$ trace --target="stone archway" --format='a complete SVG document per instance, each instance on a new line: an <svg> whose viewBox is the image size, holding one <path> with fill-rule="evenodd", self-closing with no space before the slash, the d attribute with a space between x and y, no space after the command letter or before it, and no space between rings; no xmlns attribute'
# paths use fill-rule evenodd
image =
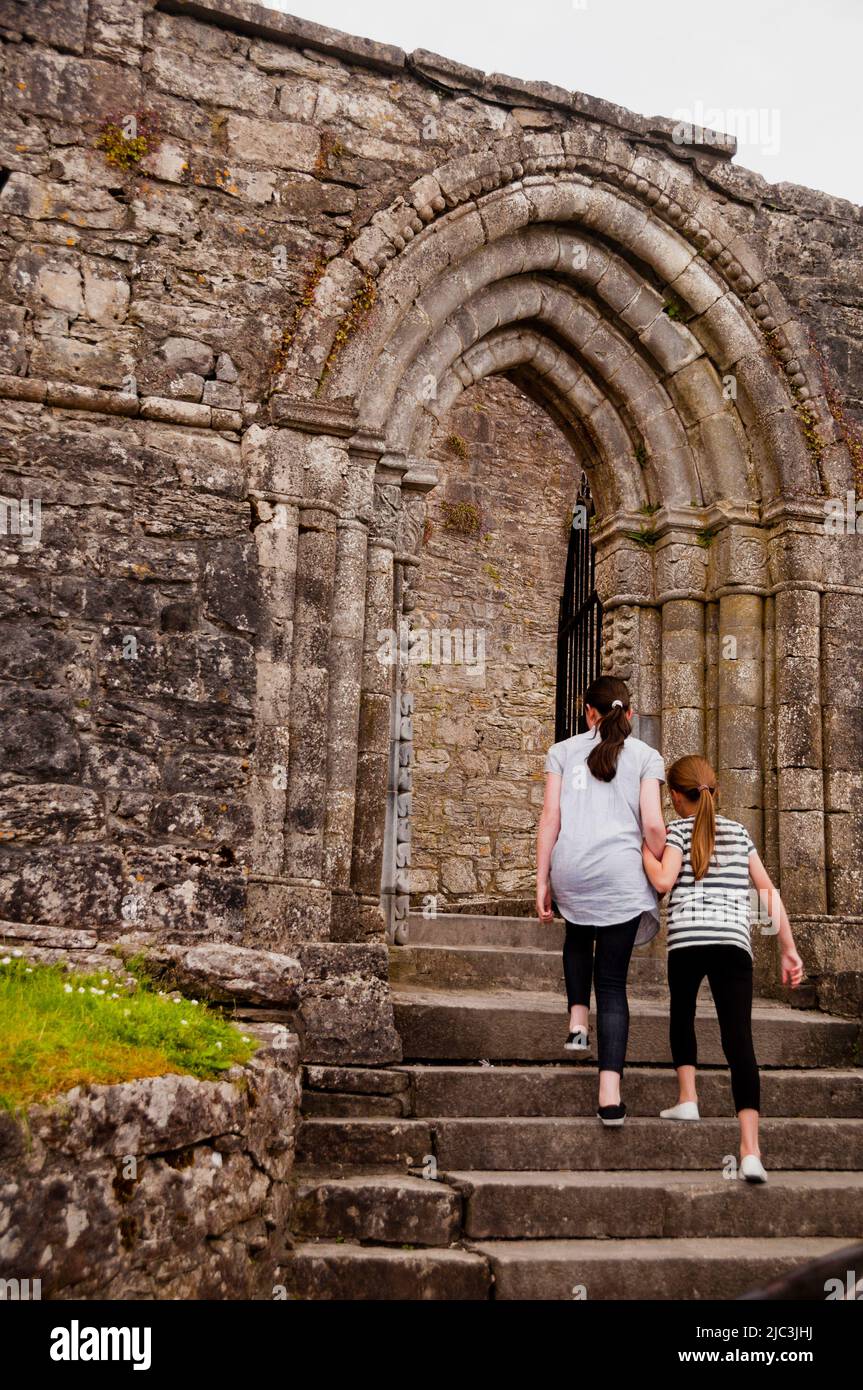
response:
<svg viewBox="0 0 863 1390"><path fill-rule="evenodd" d="M418 559L425 494L436 480L424 454L432 427L468 384L513 368L579 439L598 509L597 584L605 615L604 666L631 681L644 732L668 757L703 748L720 769L725 811L747 823L790 908L800 914L844 913L857 907L849 844L826 831L832 796L825 772L821 701L838 699L836 666L825 660L821 633L840 623L839 608L852 587L824 543L824 497L843 493L853 475L804 335L742 235L725 224L709 196L661 163L587 129L511 143L451 162L422 178L359 234L348 253L329 263L297 328L270 405L273 428L250 430L246 439L260 510L259 543L292 585L280 618L294 630L290 688L262 699L263 721L276 742L284 725L292 732L286 789L261 794L262 823L284 824L284 840L261 843L271 871L258 885L265 899L336 940L380 940L382 883L392 929L404 913L410 812L410 707L392 670L377 660L379 630L400 627Z"/></svg>

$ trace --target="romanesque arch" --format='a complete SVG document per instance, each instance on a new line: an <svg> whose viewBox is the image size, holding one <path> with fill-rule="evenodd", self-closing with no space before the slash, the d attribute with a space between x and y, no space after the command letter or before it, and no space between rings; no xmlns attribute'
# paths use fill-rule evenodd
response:
<svg viewBox="0 0 863 1390"><path fill-rule="evenodd" d="M743 236L724 222L714 202L680 170L584 127L561 136L528 136L449 163L422 178L368 225L314 286L270 403L276 430L250 432L262 505L289 507L297 530L293 553L310 645L294 650L291 708L317 738L314 767L294 753L282 814L286 856L316 893L334 894L336 931L376 933L382 883L391 927L405 914L409 857L410 719L395 672L379 662L377 634L410 611L425 493L436 481L425 454L431 430L466 386L493 372L518 371L578 436L597 507L597 577L606 618L605 665L632 682L642 732L670 758L702 747L719 766L727 813L746 821L796 913L850 912L855 906L849 847L830 834L821 702L832 698L822 630L832 625L850 581L824 543L824 497L843 494L853 474L805 335ZM334 616L329 647L322 641L330 608Z"/></svg>

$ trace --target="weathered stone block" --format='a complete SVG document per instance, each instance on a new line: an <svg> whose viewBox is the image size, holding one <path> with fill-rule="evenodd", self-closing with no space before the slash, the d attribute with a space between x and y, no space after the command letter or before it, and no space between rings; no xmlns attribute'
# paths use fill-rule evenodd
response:
<svg viewBox="0 0 863 1390"><path fill-rule="evenodd" d="M237 115L230 115L227 120L225 131L230 156L246 163L273 165L281 169L309 172L313 170L319 157L321 146L320 136L313 127L291 121L260 121Z"/></svg>

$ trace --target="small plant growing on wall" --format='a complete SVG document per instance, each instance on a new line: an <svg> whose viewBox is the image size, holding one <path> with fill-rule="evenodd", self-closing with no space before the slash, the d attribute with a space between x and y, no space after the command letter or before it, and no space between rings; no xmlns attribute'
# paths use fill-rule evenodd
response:
<svg viewBox="0 0 863 1390"><path fill-rule="evenodd" d="M104 121L96 138L95 144L97 149L101 150L107 163L124 172L137 168L143 159L157 149L160 141L157 119L155 113L149 110L139 110L113 118L109 118Z"/></svg>
<svg viewBox="0 0 863 1390"><path fill-rule="evenodd" d="M324 174L331 168L331 160L338 160L346 154L347 150L342 141L331 132L326 130L321 133L319 151L314 167L314 171L319 174Z"/></svg>
<svg viewBox="0 0 863 1390"><path fill-rule="evenodd" d="M448 434L444 442L444 445L448 453L463 460L467 460L469 456L469 450L466 440L457 433L453 432Z"/></svg>
<svg viewBox="0 0 863 1390"><path fill-rule="evenodd" d="M444 528L465 536L475 536L480 532L481 522L479 509L474 503L466 502L454 502L442 501L441 506Z"/></svg>
<svg viewBox="0 0 863 1390"><path fill-rule="evenodd" d="M304 281L299 298L289 322L283 331L277 345L272 367L272 376L277 375L285 366L289 352L301 320L313 301L316 289L326 270L326 262L323 256L318 253L309 272Z"/></svg>
<svg viewBox="0 0 863 1390"><path fill-rule="evenodd" d="M698 545L704 548L709 548L718 532L716 529L702 528L696 534L696 540Z"/></svg>
<svg viewBox="0 0 863 1390"><path fill-rule="evenodd" d="M319 393L323 388L343 349L362 325L374 307L377 297L377 285L371 274L366 274L352 298L347 311L334 335L333 344L326 361L319 386Z"/></svg>
<svg viewBox="0 0 863 1390"><path fill-rule="evenodd" d="M623 531L623 535L638 545L645 547L650 547L656 544L659 538L657 531L650 531L644 528L638 531L630 530Z"/></svg>

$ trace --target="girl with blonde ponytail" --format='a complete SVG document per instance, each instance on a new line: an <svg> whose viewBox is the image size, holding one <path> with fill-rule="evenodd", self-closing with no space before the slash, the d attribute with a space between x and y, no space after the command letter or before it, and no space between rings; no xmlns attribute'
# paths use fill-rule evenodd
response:
<svg viewBox="0 0 863 1390"><path fill-rule="evenodd" d="M745 827L716 813L718 791L715 772L706 759L691 755L678 759L667 771L667 785L679 819L668 825L666 845L660 861L645 842L642 853L646 875L658 893L670 892L668 924L668 974L670 993L670 1043L679 1083L678 1104L660 1113L663 1119L692 1121L700 1119L695 1086L697 1055L695 1023L697 993L706 974L716 1008L723 1049L731 1071L732 1092L740 1124L741 1175L751 1182L766 1182L758 1141L760 1084L752 1037L752 952L750 936L750 901L753 888L760 893L778 930L783 984L796 988L804 973L785 910Z"/></svg>

